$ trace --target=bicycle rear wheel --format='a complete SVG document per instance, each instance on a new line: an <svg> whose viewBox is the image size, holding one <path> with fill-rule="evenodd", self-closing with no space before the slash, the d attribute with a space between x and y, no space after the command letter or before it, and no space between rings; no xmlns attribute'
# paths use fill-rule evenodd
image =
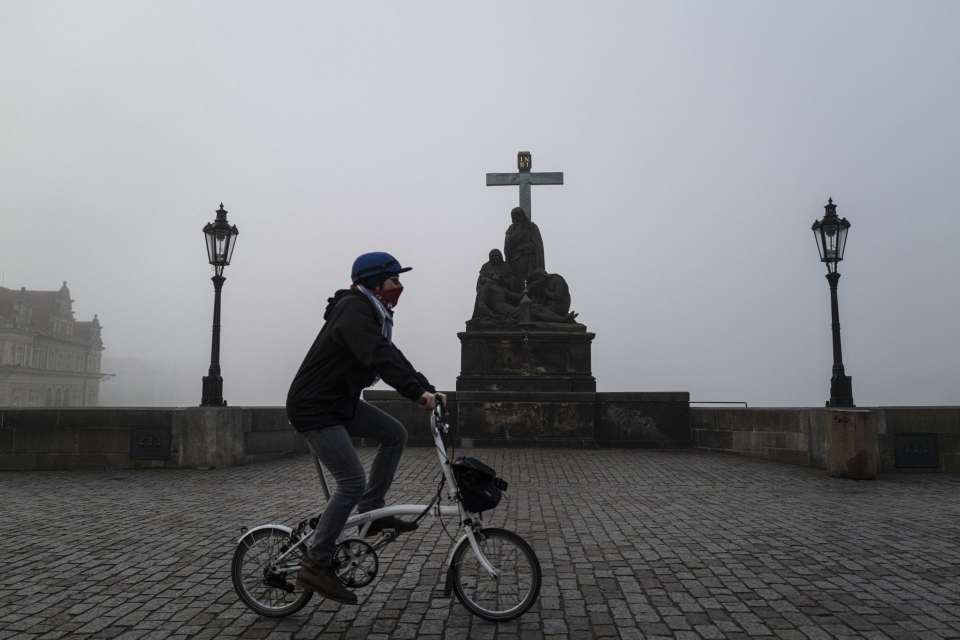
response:
<svg viewBox="0 0 960 640"><path fill-rule="evenodd" d="M296 571L305 559L303 547L299 547L283 560L283 567L290 570L274 573L271 568L277 558L289 548L289 531L278 527L258 529L242 539L235 552L231 567L232 578L235 590L242 601L252 610L261 615L269 617L285 617L302 609L311 598L314 592L295 586Z"/></svg>
<svg viewBox="0 0 960 640"><path fill-rule="evenodd" d="M454 580L453 589L461 603L473 614L490 621L503 621L515 619L528 611L538 599L542 580L542 573L538 559L532 547L520 536L510 531L494 528L487 528L475 532L479 547L489 563L501 572L498 577L491 576L480 562L468 541L462 542L453 554L450 577Z"/></svg>

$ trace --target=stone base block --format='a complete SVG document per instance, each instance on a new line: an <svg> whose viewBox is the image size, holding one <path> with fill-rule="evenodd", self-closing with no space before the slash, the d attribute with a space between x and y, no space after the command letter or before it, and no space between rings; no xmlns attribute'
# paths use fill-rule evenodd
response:
<svg viewBox="0 0 960 640"><path fill-rule="evenodd" d="M878 447L876 414L870 411L840 410L829 410L827 420L827 470L829 475L833 477L861 480L874 480L877 475Z"/></svg>
<svg viewBox="0 0 960 640"><path fill-rule="evenodd" d="M473 447L588 448L606 447L629 448L691 448L689 397L687 392L621 393L562 393L540 392L460 391L448 393L450 415L448 422L459 445ZM365 391L363 399L404 423L409 433L408 446L434 446L430 434L430 417L412 403L394 391ZM360 440L357 444L371 444Z"/></svg>
<svg viewBox="0 0 960 640"><path fill-rule="evenodd" d="M250 430L250 414L239 407L230 407L208 408L204 407L179 410L173 413L173 436L179 440L179 467L184 468L205 469L226 468L244 463L245 433Z"/></svg>
<svg viewBox="0 0 960 640"><path fill-rule="evenodd" d="M591 347L595 333L573 333L536 331L490 332L459 332L461 344L461 373L457 380L457 391L541 392L545 393L568 392L579 393L596 391L596 381L591 372Z"/></svg>
<svg viewBox="0 0 960 640"><path fill-rule="evenodd" d="M692 448L689 400L689 392L636 392L632 393L596 393L595 437L598 445L604 447L631 448Z"/></svg>
<svg viewBox="0 0 960 640"><path fill-rule="evenodd" d="M488 447L546 447L596 448L594 436L595 393L551 393L467 392L461 391L457 393L458 415L457 434L463 446Z"/></svg>

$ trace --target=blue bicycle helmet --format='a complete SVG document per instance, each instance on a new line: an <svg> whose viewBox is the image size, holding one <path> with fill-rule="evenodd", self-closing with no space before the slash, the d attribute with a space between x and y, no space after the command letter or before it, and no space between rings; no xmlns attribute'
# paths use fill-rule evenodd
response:
<svg viewBox="0 0 960 640"><path fill-rule="evenodd" d="M354 283L359 283L361 280L384 273L397 274L410 271L413 267L402 267L399 262L391 254L384 252L372 252L363 254L354 261L352 268L351 278Z"/></svg>

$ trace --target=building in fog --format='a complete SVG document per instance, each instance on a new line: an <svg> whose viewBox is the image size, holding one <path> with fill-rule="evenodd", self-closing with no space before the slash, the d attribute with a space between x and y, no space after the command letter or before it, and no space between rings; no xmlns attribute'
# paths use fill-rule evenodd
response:
<svg viewBox="0 0 960 640"><path fill-rule="evenodd" d="M49 406L94 406L98 404L100 380L105 376L100 373L102 345L100 324L96 316L90 321L82 322L74 320L70 293L65 281L60 291L33 291L0 288L0 406L38 407Z"/></svg>

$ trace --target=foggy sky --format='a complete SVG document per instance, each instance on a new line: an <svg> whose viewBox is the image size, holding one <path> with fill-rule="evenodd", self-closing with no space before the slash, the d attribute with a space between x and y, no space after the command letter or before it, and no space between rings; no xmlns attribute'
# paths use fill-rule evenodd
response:
<svg viewBox="0 0 960 640"><path fill-rule="evenodd" d="M689 390L692 400L748 401L751 405L824 406L832 366L829 291L810 228L830 196L852 224L839 286L844 361L857 405L960 405L960 2L489 2L477 3L49 2L0 0L0 266L6 287L55 290L68 280L78 320L99 314L108 358L135 358L169 374L161 396L168 405L197 405L209 361L213 292L201 231L222 202L240 233L223 292L222 360L225 398L233 405L278 405L320 326L327 296L348 285L351 261L363 251L389 251L410 267L397 311L394 341L439 388L452 389L459 370L459 332L472 312L476 275L491 248L501 247L518 189L485 186L485 172L515 172L517 151L532 151L534 171L563 171L566 184L533 188L533 218L543 234L547 270L565 276L580 320L594 333L593 368L600 391Z"/></svg>

